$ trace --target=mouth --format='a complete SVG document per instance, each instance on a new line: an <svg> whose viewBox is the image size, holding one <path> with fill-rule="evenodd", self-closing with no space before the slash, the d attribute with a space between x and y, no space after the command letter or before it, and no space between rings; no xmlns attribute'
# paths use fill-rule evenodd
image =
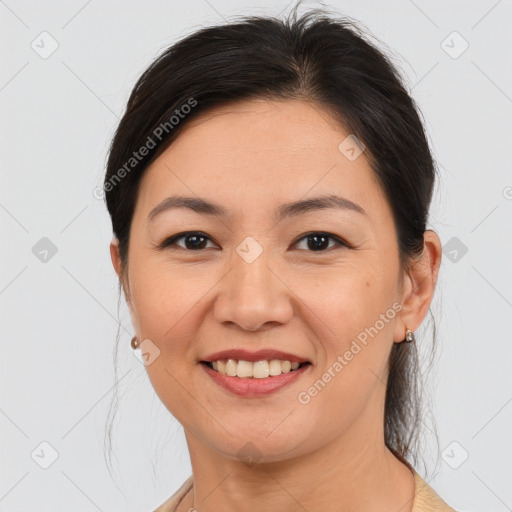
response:
<svg viewBox="0 0 512 512"><path fill-rule="evenodd" d="M201 363L219 374L242 379L262 379L279 377L284 374L291 373L311 364L309 361L295 361L276 359L254 361L254 362L241 359L233 359L220 359L213 361L201 361Z"/></svg>
<svg viewBox="0 0 512 512"><path fill-rule="evenodd" d="M274 393L295 383L309 373L313 363L306 361L272 360L260 360L252 362L246 360L224 359L212 361L200 361L200 365L208 377L223 390L243 398L260 398Z"/></svg>
<svg viewBox="0 0 512 512"><path fill-rule="evenodd" d="M309 373L313 363L300 355L282 351L270 347L252 351L240 347L219 351L202 358L198 362L208 377L216 384L230 393L246 398L261 397L272 394L277 391L292 385Z"/></svg>

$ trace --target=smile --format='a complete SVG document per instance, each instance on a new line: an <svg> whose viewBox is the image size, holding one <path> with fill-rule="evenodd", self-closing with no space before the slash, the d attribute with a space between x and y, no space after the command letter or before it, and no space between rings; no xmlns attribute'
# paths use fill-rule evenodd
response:
<svg viewBox="0 0 512 512"><path fill-rule="evenodd" d="M277 376L296 370L302 365L308 364L307 362L301 363L295 361L293 362L286 360L273 359L269 360L262 360L253 362L244 360L228 359L221 359L216 361L206 362L213 370L221 374L232 377L247 378L254 378L258 379Z"/></svg>
<svg viewBox="0 0 512 512"><path fill-rule="evenodd" d="M307 372L312 366L310 362L294 362L283 360L264 360L252 362L243 360L226 359L209 362L202 361L201 366L209 377L223 389L239 396L250 397L258 397L270 394L289 385L294 382Z"/></svg>

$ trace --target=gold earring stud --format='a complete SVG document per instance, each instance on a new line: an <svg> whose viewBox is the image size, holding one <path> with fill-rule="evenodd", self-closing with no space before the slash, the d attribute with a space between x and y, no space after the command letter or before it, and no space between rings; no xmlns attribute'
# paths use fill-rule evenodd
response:
<svg viewBox="0 0 512 512"><path fill-rule="evenodd" d="M131 346L133 350L136 350L139 346L140 344L136 336L134 336L131 341Z"/></svg>

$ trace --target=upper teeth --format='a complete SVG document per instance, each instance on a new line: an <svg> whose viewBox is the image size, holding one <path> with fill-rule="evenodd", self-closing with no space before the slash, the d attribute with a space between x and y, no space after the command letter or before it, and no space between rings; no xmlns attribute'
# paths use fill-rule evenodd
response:
<svg viewBox="0 0 512 512"><path fill-rule="evenodd" d="M229 359L225 360L212 361L213 369L222 374L226 374L229 376L261 378L265 378L271 376L275 376L295 370L299 367L300 363L275 359L271 360L264 360L253 362L242 360Z"/></svg>

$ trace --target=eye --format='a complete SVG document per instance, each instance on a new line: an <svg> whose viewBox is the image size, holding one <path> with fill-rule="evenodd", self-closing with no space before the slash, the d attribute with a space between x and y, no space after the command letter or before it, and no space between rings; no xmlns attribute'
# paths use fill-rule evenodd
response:
<svg viewBox="0 0 512 512"><path fill-rule="evenodd" d="M158 247L162 249L166 248L170 246L177 246L186 250L199 251L204 249L205 240L211 240L207 235L201 232L185 232L173 236L167 239ZM177 242L182 239L186 242L184 246L177 244Z"/></svg>
<svg viewBox="0 0 512 512"><path fill-rule="evenodd" d="M334 246L351 247L348 243L336 236L329 233L321 232L312 232L304 235L296 241L293 245L299 244L299 242L306 241L306 249L310 252L324 252ZM160 250L172 246L177 246L186 250L199 251L206 249L205 244L212 239L202 232L185 232L173 236L167 239L159 245ZM184 245L177 244L179 240L184 240ZM329 239L335 243L331 247L329 244Z"/></svg>
<svg viewBox="0 0 512 512"><path fill-rule="evenodd" d="M326 252L325 250L334 246L339 246L350 247L350 245L338 237L329 233L321 232L311 232L301 237L296 243L297 244L302 241L306 240L306 247L312 250L309 252ZM334 245L329 247L329 240L334 241Z"/></svg>

